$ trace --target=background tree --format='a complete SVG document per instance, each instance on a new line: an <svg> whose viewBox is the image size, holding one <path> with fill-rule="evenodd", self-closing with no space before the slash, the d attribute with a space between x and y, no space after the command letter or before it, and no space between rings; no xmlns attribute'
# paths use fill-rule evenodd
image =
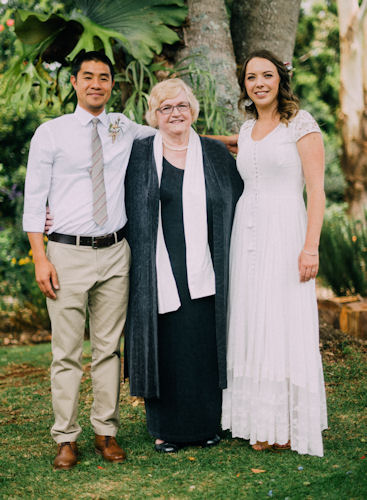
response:
<svg viewBox="0 0 367 500"><path fill-rule="evenodd" d="M340 35L340 104L341 112L340 116L343 145L343 152L341 162L346 178L347 186L346 196L349 204L349 212L356 218L365 220L365 212L367 208L367 0L360 1L356 0L337 0Z"/></svg>
<svg viewBox="0 0 367 500"><path fill-rule="evenodd" d="M258 0L255 2L252 0L232 0L232 6L231 29L235 53L238 64L242 64L246 57L252 50L260 48L265 48L272 51L285 61L292 61L294 47L297 30L301 0Z"/></svg>
<svg viewBox="0 0 367 500"><path fill-rule="evenodd" d="M175 57L176 61L188 57L195 57L196 64L209 71L215 82L218 105L224 110L226 127L228 131L237 132L243 119L239 114L237 106L240 90L236 74L236 66L229 24L229 17L224 0L188 0L188 21L183 30L184 47L176 52Z"/></svg>

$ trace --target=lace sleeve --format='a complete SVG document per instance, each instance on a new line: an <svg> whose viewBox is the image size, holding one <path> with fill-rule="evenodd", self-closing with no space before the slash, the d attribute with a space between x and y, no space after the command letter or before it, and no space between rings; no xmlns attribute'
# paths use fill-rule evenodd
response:
<svg viewBox="0 0 367 500"><path fill-rule="evenodd" d="M317 123L310 113L304 110L300 110L295 117L290 123L290 124L295 142L296 142L301 138L306 135L310 133L315 132L322 133Z"/></svg>

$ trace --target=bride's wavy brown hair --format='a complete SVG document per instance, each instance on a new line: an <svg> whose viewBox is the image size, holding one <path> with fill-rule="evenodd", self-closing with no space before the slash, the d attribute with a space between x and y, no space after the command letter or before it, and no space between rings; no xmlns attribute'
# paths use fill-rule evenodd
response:
<svg viewBox="0 0 367 500"><path fill-rule="evenodd" d="M270 51L264 49L253 51L246 59L242 68L239 81L241 90L241 94L239 99L238 104L240 110L245 110L246 113L257 119L258 117L258 113L255 105L253 102L250 106L246 106L245 102L249 97L246 91L245 84L246 69L248 62L254 58L261 58L266 59L273 63L276 67L280 78L278 94L278 111L280 115L280 120L284 123L288 123L290 119L296 115L299 109L299 100L293 93L290 84L290 73L285 64L276 56Z"/></svg>

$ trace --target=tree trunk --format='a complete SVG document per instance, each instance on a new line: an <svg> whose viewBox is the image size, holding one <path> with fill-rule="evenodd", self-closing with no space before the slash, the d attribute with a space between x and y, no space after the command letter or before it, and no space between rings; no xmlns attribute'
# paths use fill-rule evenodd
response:
<svg viewBox="0 0 367 500"><path fill-rule="evenodd" d="M345 174L347 182L347 190L346 194L350 213L354 218L365 220L365 212L367 208L367 54L367 0L363 0L362 4L359 8L358 0L337 0L340 38L340 100L341 114L340 118L343 143L342 168Z"/></svg>
<svg viewBox="0 0 367 500"><path fill-rule="evenodd" d="M231 27L232 36L237 62L241 66L249 53L256 49L267 49L272 51L281 59L286 62L291 62L293 54L296 36L301 0L233 0Z"/></svg>
<svg viewBox="0 0 367 500"><path fill-rule="evenodd" d="M202 70L208 70L215 80L218 105L223 108L227 130L238 133L239 127L243 120L238 111L237 106L240 90L236 74L236 66L227 13L224 0L188 0L189 18L188 26L184 27L184 39L185 45L183 49L179 50L176 56L176 61L188 56L195 56L196 63Z"/></svg>

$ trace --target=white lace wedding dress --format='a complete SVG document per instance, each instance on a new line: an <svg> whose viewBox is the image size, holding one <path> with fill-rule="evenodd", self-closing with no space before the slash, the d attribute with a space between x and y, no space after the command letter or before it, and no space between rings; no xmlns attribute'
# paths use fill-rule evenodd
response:
<svg viewBox="0 0 367 500"><path fill-rule="evenodd" d="M228 387L223 394L222 428L232 430L232 436L249 439L251 445L261 440L285 445L290 438L292 450L302 454L324 456L321 431L327 427L326 403L322 368L319 346L318 316L314 280L304 283L299 282L298 257L304 244L307 220L303 195L304 181L301 163L296 144L301 137L312 132L320 132L318 125L308 112L301 110L287 126L282 123L261 140L255 141L250 137L255 120L246 121L240 129L237 167L245 182L245 190L237 204L231 241L227 361L228 369Z"/></svg>

